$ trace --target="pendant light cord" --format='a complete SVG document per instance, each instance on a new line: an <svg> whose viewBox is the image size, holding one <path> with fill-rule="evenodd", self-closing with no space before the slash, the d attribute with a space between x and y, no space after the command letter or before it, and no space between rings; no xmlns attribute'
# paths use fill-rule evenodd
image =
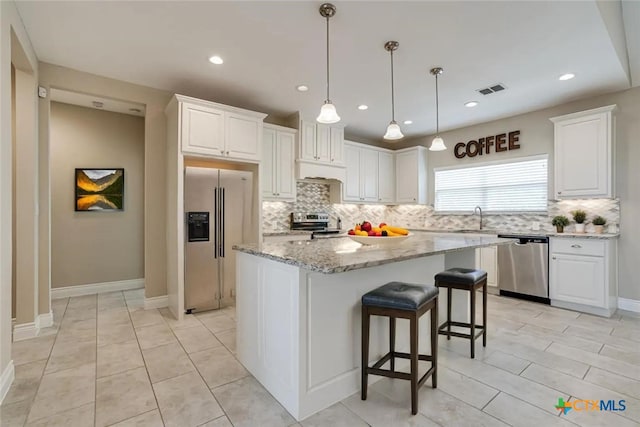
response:
<svg viewBox="0 0 640 427"><path fill-rule="evenodd" d="M438 86L438 75L437 72L435 76L436 80L436 121L437 125L436 136L438 136L439 132L439 105Z"/></svg>
<svg viewBox="0 0 640 427"><path fill-rule="evenodd" d="M330 97L329 90L330 86L329 81L329 67L330 69L329 60L330 62L329 53L329 16L327 16L326 19L326 28L327 26L326 35L326 44L327 48L326 55L326 61L327 67L326 71L327 79L327 101L331 102L330 101Z"/></svg>
<svg viewBox="0 0 640 427"><path fill-rule="evenodd" d="M390 50L391 64L391 87L392 107L392 121L395 122L395 110L394 89L394 76L393 55L393 50L394 49Z"/></svg>

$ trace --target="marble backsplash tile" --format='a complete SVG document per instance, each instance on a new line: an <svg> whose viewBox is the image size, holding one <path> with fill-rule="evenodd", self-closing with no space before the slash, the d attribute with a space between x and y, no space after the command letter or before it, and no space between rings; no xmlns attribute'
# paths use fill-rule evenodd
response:
<svg viewBox="0 0 640 427"><path fill-rule="evenodd" d="M348 229L353 227L355 223L367 220L373 223L385 222L408 228L454 230L479 228L479 217L471 214L447 215L436 214L431 206L413 205L397 205L387 206L381 205L335 204L330 203L330 189L328 184L309 181L297 181L297 200L293 202L263 202L263 232L286 230L290 228L290 213L318 211L330 213L330 227L335 227L338 218L342 219L343 228ZM579 200L549 200L547 214L519 214L499 215L485 214L483 218L483 228L505 231L522 232L532 231L532 223L539 223L540 231L552 232L556 229L551 224L551 219L557 215L565 215L572 221L571 211L582 209L587 212L587 232L592 231L594 226L590 223L594 216L600 215L607 219L607 224L620 224L620 204L618 199L581 199ZM566 231L572 231L574 226L573 222Z"/></svg>

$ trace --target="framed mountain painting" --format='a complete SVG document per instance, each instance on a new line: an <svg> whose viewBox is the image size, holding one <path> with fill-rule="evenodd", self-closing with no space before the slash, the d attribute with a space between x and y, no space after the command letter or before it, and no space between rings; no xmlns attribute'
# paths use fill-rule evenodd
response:
<svg viewBox="0 0 640 427"><path fill-rule="evenodd" d="M100 169L95 169L75 168L75 211L121 211L124 207L124 168Z"/></svg>

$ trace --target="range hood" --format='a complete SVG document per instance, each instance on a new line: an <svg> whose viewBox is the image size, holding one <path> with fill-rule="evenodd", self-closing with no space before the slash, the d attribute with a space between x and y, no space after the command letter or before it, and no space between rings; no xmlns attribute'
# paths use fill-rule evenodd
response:
<svg viewBox="0 0 640 427"><path fill-rule="evenodd" d="M296 160L296 179L319 179L334 180L342 182L342 183L346 181L346 166L337 166L325 164L321 164L314 162L302 160Z"/></svg>

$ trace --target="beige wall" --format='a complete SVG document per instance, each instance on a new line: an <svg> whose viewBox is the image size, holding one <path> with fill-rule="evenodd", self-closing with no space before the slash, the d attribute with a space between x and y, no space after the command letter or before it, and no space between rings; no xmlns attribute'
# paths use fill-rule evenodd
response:
<svg viewBox="0 0 640 427"><path fill-rule="evenodd" d="M51 288L144 278L144 118L52 102L50 120L51 219ZM125 168L124 210L112 212L74 212L74 168L117 168Z"/></svg>
<svg viewBox="0 0 640 427"><path fill-rule="evenodd" d="M449 148L442 152L429 152L429 183L430 203L433 203L433 168L445 166L460 165L545 153L549 153L550 185L550 194L553 194L553 124L548 118L613 104L617 104L616 121L615 172L616 178L616 193L620 200L621 216L619 247L619 297L640 300L640 279L637 274L635 265L640 257L640 228L636 227L634 219L640 217L640 193L637 189L637 184L640 180L640 168L636 165L640 159L640 145L637 140L640 135L640 87L624 91L590 98L512 117L463 128L441 134ZM521 130L520 141L521 149L471 158L455 159L452 148L458 142L465 142L485 136L512 131ZM410 140L397 144L397 149L415 145L430 145L431 137Z"/></svg>
<svg viewBox="0 0 640 427"><path fill-rule="evenodd" d="M146 115L144 125L144 253L145 291L146 297L166 295L166 241L165 237L166 227L165 219L166 205L166 122L164 110L171 97L170 93L150 88L132 84L46 63L39 63L40 84L48 88L56 88L139 103L146 105ZM41 158L47 155L49 140L48 134L50 125L49 110L50 103L48 99L40 102L40 153ZM42 178L40 188L41 204L46 204L41 209L47 209L48 180ZM41 297L49 291L42 283L40 289ZM42 244L42 240L47 238L46 233L41 233L41 246L46 248L46 244Z"/></svg>

